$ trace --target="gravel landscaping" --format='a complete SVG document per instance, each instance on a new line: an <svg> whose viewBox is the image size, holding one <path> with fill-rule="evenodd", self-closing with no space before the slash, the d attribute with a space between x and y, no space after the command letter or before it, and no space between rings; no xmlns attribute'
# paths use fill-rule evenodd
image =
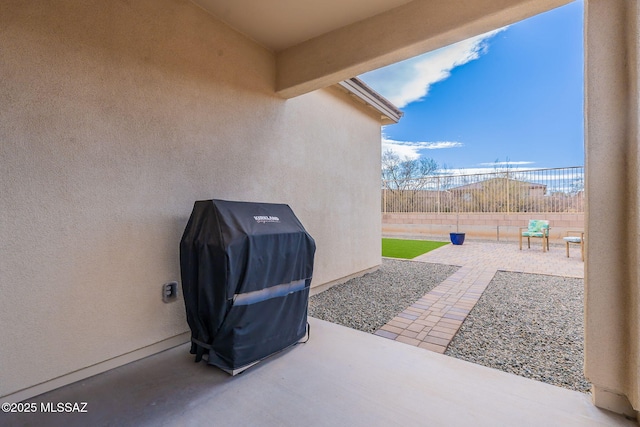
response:
<svg viewBox="0 0 640 427"><path fill-rule="evenodd" d="M497 272L478 302L466 319L446 351L446 355L536 380L578 391L588 393L590 386L583 374L583 279L507 272ZM454 266L388 259L384 259L379 270L334 287L309 299L309 312L311 316L370 333L374 332L457 270Z"/></svg>
<svg viewBox="0 0 640 427"><path fill-rule="evenodd" d="M370 333L374 332L456 271L458 267L453 266L392 259L383 259L381 267L376 271L334 287L310 298L309 303L309 315L321 319L362 331Z"/></svg>
<svg viewBox="0 0 640 427"><path fill-rule="evenodd" d="M587 393L590 387L583 374L583 279L507 272L497 272L495 276L444 353L450 356L551 384Z"/></svg>

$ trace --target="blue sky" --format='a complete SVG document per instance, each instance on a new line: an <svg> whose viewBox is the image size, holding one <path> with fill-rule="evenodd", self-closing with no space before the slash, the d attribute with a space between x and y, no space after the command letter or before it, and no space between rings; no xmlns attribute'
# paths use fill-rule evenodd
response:
<svg viewBox="0 0 640 427"><path fill-rule="evenodd" d="M584 165L583 72L583 1L576 2L495 31L386 67L358 76L365 82L400 108L405 114L398 124L382 127L382 150L391 148L403 157L430 157L451 169L462 169L466 172L478 172L485 168L493 169L497 160L522 169Z"/></svg>

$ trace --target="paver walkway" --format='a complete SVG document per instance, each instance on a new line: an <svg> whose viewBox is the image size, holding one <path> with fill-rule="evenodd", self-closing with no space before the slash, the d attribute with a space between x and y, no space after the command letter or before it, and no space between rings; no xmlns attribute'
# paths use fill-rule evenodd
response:
<svg viewBox="0 0 640 427"><path fill-rule="evenodd" d="M581 260L579 249L571 251L571 258L567 258L564 246L551 247L550 251L543 253L540 242L532 242L532 248L520 251L517 243L486 243L473 241L458 245L447 245L415 258L414 261L462 266L459 270L437 286L374 333L384 337L440 353L444 353L448 345L498 270L583 278L584 274L584 264Z"/></svg>

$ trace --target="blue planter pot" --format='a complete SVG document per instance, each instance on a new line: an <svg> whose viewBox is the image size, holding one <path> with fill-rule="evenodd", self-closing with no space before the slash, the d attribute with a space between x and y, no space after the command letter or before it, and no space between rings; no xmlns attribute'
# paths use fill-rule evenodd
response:
<svg viewBox="0 0 640 427"><path fill-rule="evenodd" d="M450 237L452 244L457 245L461 245L464 243L465 237L465 233L450 233Z"/></svg>

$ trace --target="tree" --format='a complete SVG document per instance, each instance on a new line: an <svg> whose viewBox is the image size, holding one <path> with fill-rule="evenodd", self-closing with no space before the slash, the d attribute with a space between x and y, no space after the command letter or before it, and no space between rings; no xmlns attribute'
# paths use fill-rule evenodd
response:
<svg viewBox="0 0 640 427"><path fill-rule="evenodd" d="M399 155L391 150L386 150L382 156L382 180L387 182L389 187L396 189L415 189L420 179L434 174L438 169L438 165L436 161L430 158L411 159L407 157L401 159Z"/></svg>
<svg viewBox="0 0 640 427"><path fill-rule="evenodd" d="M391 150L386 150L382 156L382 174L383 188L391 193L388 198L386 192L384 197L385 210L413 211L420 205L424 195L422 190L428 188L429 182L427 178L435 174L438 170L438 165L433 159L429 158L411 159L407 157L401 160L400 156Z"/></svg>

